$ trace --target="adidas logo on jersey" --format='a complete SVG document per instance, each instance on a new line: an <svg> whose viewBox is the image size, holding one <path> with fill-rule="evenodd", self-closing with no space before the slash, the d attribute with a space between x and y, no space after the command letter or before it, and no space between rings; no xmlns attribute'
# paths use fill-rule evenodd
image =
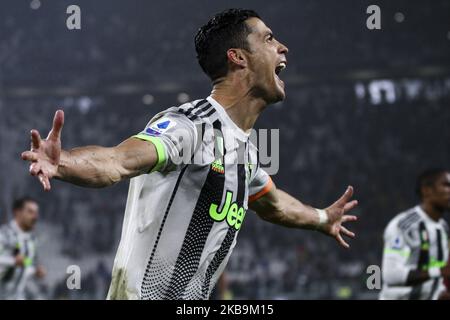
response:
<svg viewBox="0 0 450 320"><path fill-rule="evenodd" d="M211 169L216 172L223 174L224 174L224 167L221 160L219 159L217 160L215 160L211 165Z"/></svg>

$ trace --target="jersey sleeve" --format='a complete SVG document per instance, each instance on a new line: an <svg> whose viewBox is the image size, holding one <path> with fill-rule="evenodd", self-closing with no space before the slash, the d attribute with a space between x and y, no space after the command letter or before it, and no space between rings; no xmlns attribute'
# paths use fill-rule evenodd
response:
<svg viewBox="0 0 450 320"><path fill-rule="evenodd" d="M14 265L15 263L15 258L11 253L11 244L9 243L7 235L5 234L4 230L0 229L0 273L1 275L2 267L9 267Z"/></svg>
<svg viewBox="0 0 450 320"><path fill-rule="evenodd" d="M407 280L408 275L411 269L408 265L408 261L412 251L411 245L408 242L403 231L398 226L397 222L391 222L387 227L384 234L384 243L382 267L383 280L387 285L394 286L398 286L405 285Z"/></svg>
<svg viewBox="0 0 450 320"><path fill-rule="evenodd" d="M253 177L250 182L249 187L249 203L257 200L269 192L273 184L271 177L258 165L257 166L256 171Z"/></svg>
<svg viewBox="0 0 450 320"><path fill-rule="evenodd" d="M185 116L176 112L164 112L155 116L139 134L132 136L135 138L152 142L156 148L158 159L157 163L151 171L167 172L173 170L179 165L189 162L194 151L197 141L197 130L194 124Z"/></svg>

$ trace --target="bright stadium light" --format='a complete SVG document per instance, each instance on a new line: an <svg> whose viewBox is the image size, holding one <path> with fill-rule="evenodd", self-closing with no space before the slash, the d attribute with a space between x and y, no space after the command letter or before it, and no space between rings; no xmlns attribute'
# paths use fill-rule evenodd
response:
<svg viewBox="0 0 450 320"><path fill-rule="evenodd" d="M144 96L143 94L142 100L143 104L147 105L151 105L154 101L154 96L150 94L145 94Z"/></svg>
<svg viewBox="0 0 450 320"><path fill-rule="evenodd" d="M395 12L394 19L395 21L399 23L402 23L405 19L405 17L403 13L399 12L397 12L396 14Z"/></svg>
<svg viewBox="0 0 450 320"><path fill-rule="evenodd" d="M184 103L188 101L189 101L190 98L188 94L183 92L178 94L177 99L179 103Z"/></svg>
<svg viewBox="0 0 450 320"><path fill-rule="evenodd" d="M34 10L36 10L40 8L41 4L40 0L32 0L30 3L30 8Z"/></svg>

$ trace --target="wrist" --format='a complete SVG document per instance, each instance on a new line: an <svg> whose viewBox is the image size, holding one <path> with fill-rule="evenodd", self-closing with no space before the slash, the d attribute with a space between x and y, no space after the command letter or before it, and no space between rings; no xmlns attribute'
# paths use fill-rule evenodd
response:
<svg viewBox="0 0 450 320"><path fill-rule="evenodd" d="M64 171L67 167L69 158L69 152L62 150L61 149L60 158L58 163L56 166L56 171L53 177L53 178L61 180L63 180L64 176Z"/></svg>
<svg viewBox="0 0 450 320"><path fill-rule="evenodd" d="M61 163L61 161L56 167L56 171L53 177L54 179L63 180L63 172L62 174L63 167Z"/></svg>
<svg viewBox="0 0 450 320"><path fill-rule="evenodd" d="M320 228L328 222L328 215L326 211L327 210L314 208L318 216L318 219L317 228Z"/></svg>

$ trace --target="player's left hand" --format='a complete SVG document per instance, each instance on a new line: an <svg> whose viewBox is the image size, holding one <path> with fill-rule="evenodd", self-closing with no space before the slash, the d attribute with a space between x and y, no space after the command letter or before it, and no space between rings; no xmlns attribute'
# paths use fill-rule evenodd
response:
<svg viewBox="0 0 450 320"><path fill-rule="evenodd" d="M328 221L320 228L320 232L321 231L337 240L339 244L345 248L350 248L349 244L343 239L342 234L354 239L355 234L342 225L343 223L357 220L357 216L345 214L357 206L358 202L357 200L351 200L353 193L353 187L349 185L345 192L337 201L327 208L325 210L328 217Z"/></svg>

